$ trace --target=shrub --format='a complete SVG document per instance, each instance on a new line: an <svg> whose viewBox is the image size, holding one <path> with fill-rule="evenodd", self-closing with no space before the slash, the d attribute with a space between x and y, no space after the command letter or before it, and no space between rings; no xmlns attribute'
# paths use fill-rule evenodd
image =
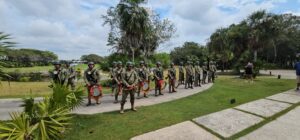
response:
<svg viewBox="0 0 300 140"><path fill-rule="evenodd" d="M18 80L21 82L29 82L30 81L30 77L22 77Z"/></svg>

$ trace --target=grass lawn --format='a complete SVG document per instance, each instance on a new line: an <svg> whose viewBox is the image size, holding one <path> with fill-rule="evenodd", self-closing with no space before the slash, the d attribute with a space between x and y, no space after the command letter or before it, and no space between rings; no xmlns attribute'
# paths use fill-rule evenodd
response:
<svg viewBox="0 0 300 140"><path fill-rule="evenodd" d="M54 68L52 67L54 66L35 66L33 67L29 67L13 68L2 68L4 72L13 72L17 70L20 70L18 71L26 73L33 72L43 72L47 71L46 72ZM79 67L81 70L85 70L87 67L87 65L86 64L80 64L76 66L75 67L76 71ZM99 65L96 65L96 67L99 67Z"/></svg>
<svg viewBox="0 0 300 140"><path fill-rule="evenodd" d="M273 78L259 77L253 84L245 83L244 80L238 79L231 77L220 76L216 81L215 85L210 89L199 94L173 101L156 105L138 108L139 112L126 112L123 116L116 112L103 113L94 115L76 115L74 116L72 129L67 132L65 139L72 140L88 139L115 140L123 139L126 140L134 136L165 127L211 113L236 106L241 104L268 96L291 89L295 86L294 80L280 80ZM235 98L237 102L233 105L228 102L231 98Z"/></svg>
<svg viewBox="0 0 300 140"><path fill-rule="evenodd" d="M36 97L40 97L48 95L52 92L52 89L48 87L50 84L50 82L10 82L10 84L6 81L2 81L0 85L0 98L18 98L31 97L29 96ZM111 93L111 89L108 87L104 87L103 89L103 93L106 94L107 94ZM83 83L78 83L81 84Z"/></svg>

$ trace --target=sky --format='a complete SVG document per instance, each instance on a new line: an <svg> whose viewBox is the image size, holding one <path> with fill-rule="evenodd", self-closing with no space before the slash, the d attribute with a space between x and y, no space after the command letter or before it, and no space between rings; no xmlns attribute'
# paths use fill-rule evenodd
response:
<svg viewBox="0 0 300 140"><path fill-rule="evenodd" d="M14 41L18 43L16 48L29 48L52 51L58 55L60 59L69 60L74 59L78 59L83 55L94 53L102 56L106 56L110 54L112 50L107 45L107 38L110 26L103 26L103 20L101 16L106 14L108 8L117 4L120 0L26 0L0 0L0 32L4 32L11 35ZM276 14L287 13L292 13L300 16L300 0L149 0L145 6L160 14L161 18L167 18L175 24L177 31L169 42L161 44L157 51L160 52L170 52L173 48L181 46L186 41L193 41L203 45L205 44L210 36L216 29L227 26L234 23L238 23L255 11L263 9Z"/></svg>

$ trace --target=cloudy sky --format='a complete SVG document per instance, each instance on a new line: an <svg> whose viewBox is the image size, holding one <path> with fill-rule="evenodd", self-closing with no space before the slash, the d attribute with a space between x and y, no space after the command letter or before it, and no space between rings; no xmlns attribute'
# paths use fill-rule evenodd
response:
<svg viewBox="0 0 300 140"><path fill-rule="evenodd" d="M85 54L95 53L102 56L110 55L110 47L106 46L107 36L109 30L109 26L102 26L103 20L100 16L105 14L108 8L117 4L119 0L27 0L0 0L0 31L7 33L12 35L15 41L19 43L16 47L21 48L31 48L52 51L59 55L59 59L76 59ZM186 41L194 41L204 45L211 34L218 28L227 26L233 23L238 23L252 12L263 9L275 13L292 13L300 15L300 0L148 0L148 4L145 5L161 15L161 17L170 19L176 25L177 31L175 37L167 43L160 46L158 50L168 52L173 48L181 45Z"/></svg>

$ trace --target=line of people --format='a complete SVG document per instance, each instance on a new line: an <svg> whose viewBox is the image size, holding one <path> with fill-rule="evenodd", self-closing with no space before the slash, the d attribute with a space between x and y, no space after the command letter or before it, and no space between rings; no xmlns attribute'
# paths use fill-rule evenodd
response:
<svg viewBox="0 0 300 140"><path fill-rule="evenodd" d="M148 98L148 94L150 90L151 81L154 81L155 89L155 96L159 96L163 94L162 90L168 85L169 93L174 93L180 85L184 85L186 89L200 86L207 83L214 82L215 74L217 70L215 63L211 61L208 63L204 62L202 67L199 61L193 64L190 60L185 65L181 62L178 68L179 70L178 74L179 79L177 81L177 70L175 67L174 63L171 63L165 78L164 71L161 63L157 62L155 68L151 68L142 60L136 68L132 62L126 62L126 68L124 68L122 62L120 61L118 62L113 62L113 65L110 69L110 76L112 84L111 87L112 96L114 96L114 103L121 103L120 113L123 114L124 112L124 105L126 101L128 95L130 96L131 110L136 111L136 109L134 105L135 101L135 95L137 92L137 99L143 98ZM96 104L100 104L100 99L103 95L102 92L102 88L100 82L100 74L99 70L95 68L95 64L92 62L88 62L88 68L84 72L84 81L87 87L88 95L88 102L87 106L91 105L91 100L93 97L96 101ZM54 65L54 69L51 73L54 83L58 83L64 85L67 80L67 87L71 86L71 90L75 90L75 78L76 72L68 63L64 69L61 64L56 62ZM121 101L119 101L119 97L121 94Z"/></svg>

